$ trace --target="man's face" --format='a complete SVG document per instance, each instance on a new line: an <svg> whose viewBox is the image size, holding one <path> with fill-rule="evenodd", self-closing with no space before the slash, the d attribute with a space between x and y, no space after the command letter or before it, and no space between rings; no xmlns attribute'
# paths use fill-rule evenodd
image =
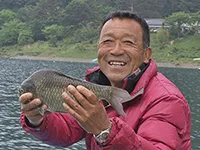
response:
<svg viewBox="0 0 200 150"><path fill-rule="evenodd" d="M147 50L144 50L143 45L143 38L142 40L143 33L140 24L135 21L131 19L121 19L115 18L106 22L103 27L101 31L100 36L98 47L98 61L100 68L102 71L107 77L111 83L112 86L121 87L123 83L124 78L133 73L143 62L147 63L149 58L151 54L151 49L147 47Z"/></svg>

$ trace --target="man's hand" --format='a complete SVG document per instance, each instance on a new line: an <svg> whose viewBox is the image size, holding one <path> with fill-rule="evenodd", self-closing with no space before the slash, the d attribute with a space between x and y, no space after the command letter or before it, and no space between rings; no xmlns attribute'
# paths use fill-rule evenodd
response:
<svg viewBox="0 0 200 150"><path fill-rule="evenodd" d="M42 109L46 110L47 108L47 106L45 105L41 105L42 103L40 99L33 99L32 94L30 93L24 93L26 94L22 94L19 99L21 103L21 110L24 114L28 120L31 125L36 127L40 125L43 119L43 117L40 113L39 110L41 106L42 108Z"/></svg>
<svg viewBox="0 0 200 150"><path fill-rule="evenodd" d="M86 132L91 133L96 135L100 133L101 131L106 129L109 128L110 124L110 121L105 110L104 106L100 103L98 98L97 97L93 92L82 86L78 86L75 88L74 86L70 85L67 88L71 95L72 94L76 100L72 99L66 92L63 93L63 97L65 101L65 103L63 104L67 112L73 116L79 123L84 129Z"/></svg>

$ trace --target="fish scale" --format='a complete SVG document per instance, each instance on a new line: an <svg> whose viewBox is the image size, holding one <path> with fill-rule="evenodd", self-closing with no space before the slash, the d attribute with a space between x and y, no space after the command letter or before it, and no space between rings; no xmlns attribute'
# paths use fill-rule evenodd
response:
<svg viewBox="0 0 200 150"><path fill-rule="evenodd" d="M63 83L59 77L57 82L49 82L49 78L47 77L50 75L46 75L48 76L41 81L39 82L42 83L38 88L38 91L42 91L43 89L47 89L43 91L45 92L38 92L41 93L37 96L42 100L45 99L49 99L48 109L52 110L50 111L65 112L65 110L62 104L64 102L62 97L60 96L65 90L64 86L58 86L60 85L64 84ZM54 86L57 88L52 88L50 87ZM53 77L52 75L53 79L55 79L54 75ZM59 84L60 83L62 84Z"/></svg>
<svg viewBox="0 0 200 150"><path fill-rule="evenodd" d="M54 112L66 112L66 111L63 106L63 99L62 94L65 90L75 101L75 98L71 95L67 89L67 86L70 85L76 86L81 85L89 89L90 90L100 99L106 100L107 102L111 104L114 109L121 115L125 115L122 104L121 103L128 101L130 101L132 98L127 91L122 89L110 86L105 86L96 84L72 77L56 71L54 70L43 70L45 69L34 72L32 75L22 82L20 89L20 93L22 94L28 92L34 93L33 94L33 98L39 98L42 102L44 104L48 105L48 110ZM45 110L41 110L42 113Z"/></svg>

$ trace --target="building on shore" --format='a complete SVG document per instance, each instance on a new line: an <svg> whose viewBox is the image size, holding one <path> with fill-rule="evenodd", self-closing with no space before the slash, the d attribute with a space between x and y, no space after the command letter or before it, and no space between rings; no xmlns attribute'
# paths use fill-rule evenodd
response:
<svg viewBox="0 0 200 150"><path fill-rule="evenodd" d="M161 28L169 28L169 25L164 23L164 20L166 19L158 18L147 18L144 20L148 23L150 30L150 32L156 32Z"/></svg>
<svg viewBox="0 0 200 150"><path fill-rule="evenodd" d="M150 30L150 32L155 33L161 28L166 28L167 30L170 26L168 24L164 23L164 20L166 19L158 18L147 18L145 19L149 26ZM183 24L182 27L183 30L187 30L191 27L186 24ZM197 34L200 34L200 25L196 25L195 28L197 28Z"/></svg>

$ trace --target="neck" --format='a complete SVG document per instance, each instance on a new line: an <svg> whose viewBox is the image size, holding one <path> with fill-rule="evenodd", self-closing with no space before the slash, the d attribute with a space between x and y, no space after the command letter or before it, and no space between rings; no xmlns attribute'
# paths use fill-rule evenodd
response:
<svg viewBox="0 0 200 150"><path fill-rule="evenodd" d="M118 83L114 83L110 81L111 85L111 86L115 87L122 88L123 84L123 81Z"/></svg>

